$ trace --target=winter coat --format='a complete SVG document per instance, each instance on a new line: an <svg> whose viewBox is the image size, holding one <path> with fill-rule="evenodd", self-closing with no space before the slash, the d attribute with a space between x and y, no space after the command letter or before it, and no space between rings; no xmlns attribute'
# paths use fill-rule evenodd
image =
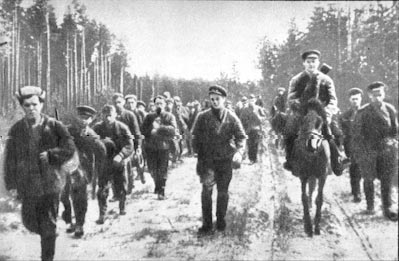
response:
<svg viewBox="0 0 399 261"><path fill-rule="evenodd" d="M121 122L116 120L109 128L104 122L100 122L96 124L92 129L99 135L101 139L110 139L113 143L115 147L113 153L109 153L107 146L107 153L110 158L118 154L124 159L128 158L132 154L134 149L132 135L127 125Z"/></svg>
<svg viewBox="0 0 399 261"><path fill-rule="evenodd" d="M193 146L194 152L198 153L197 171L199 175L205 174L202 171L213 166L208 166L215 160L231 160L236 151L243 151L245 144L246 135L241 122L235 114L229 110L225 109L222 110L220 118L219 119L211 109L201 112L196 119L192 130L193 140Z"/></svg>
<svg viewBox="0 0 399 261"><path fill-rule="evenodd" d="M136 150L138 146L141 146L142 140L141 132L140 127L137 116L134 112L124 109L118 114L117 119L125 124L129 127L130 133L133 135L134 147Z"/></svg>
<svg viewBox="0 0 399 261"><path fill-rule="evenodd" d="M20 120L13 125L8 134L5 153L5 172L4 170L6 188L9 190L16 189L23 201L25 198L38 197L49 194L60 193L63 185L65 183L64 178L57 170L64 163L72 157L75 151L75 147L73 139L65 126L60 122L43 114L42 121L39 126L38 146L35 152L33 148L36 146L32 143L31 131L26 118ZM46 151L48 152L49 163L41 162L38 154Z"/></svg>
<svg viewBox="0 0 399 261"><path fill-rule="evenodd" d="M351 151L353 135L354 122L356 114L357 114L357 110L350 108L339 116L339 124L343 132L344 138L344 146L346 155L349 156L351 155Z"/></svg>
<svg viewBox="0 0 399 261"><path fill-rule="evenodd" d="M249 105L248 107L244 108L241 112L240 119L245 130L247 134L252 130L256 130L260 131L261 130L262 118L266 116L264 110L260 107L256 105Z"/></svg>
<svg viewBox="0 0 399 261"><path fill-rule="evenodd" d="M172 113L163 111L159 114L155 113L149 113L145 118L143 124L143 134L145 137L145 148L149 150L168 150L170 147L170 141L178 135L178 129L175 117ZM153 123L158 117L160 120L160 128L153 134L151 133L153 129Z"/></svg>
<svg viewBox="0 0 399 261"><path fill-rule="evenodd" d="M311 76L308 72L305 71L298 74L292 78L289 85L288 100L289 104L295 101L303 105L312 98L316 98L320 100L323 104L325 106L325 110L331 115L335 114L337 110L337 100L335 88L334 83L330 77L326 75L321 72L317 72Z"/></svg>

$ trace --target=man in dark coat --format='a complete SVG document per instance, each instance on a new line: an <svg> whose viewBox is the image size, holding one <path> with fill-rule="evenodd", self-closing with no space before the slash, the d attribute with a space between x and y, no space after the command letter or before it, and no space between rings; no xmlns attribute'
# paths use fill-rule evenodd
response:
<svg viewBox="0 0 399 261"><path fill-rule="evenodd" d="M105 146L101 141L99 136L89 126L93 120L96 113L95 109L89 106L77 106L77 119L71 123L68 129L73 138L79 154L80 167L75 171L71 175L67 176L67 181L61 196L61 200L64 206L64 211L61 216L68 225L67 229L67 233L71 233L74 232L75 237L81 237L84 233L83 227L88 204L87 185L89 183L98 176L97 173L103 169L102 165L106 158L106 150ZM76 223L72 223L72 210L71 206L72 205L74 210ZM72 200L71 205L70 196Z"/></svg>
<svg viewBox="0 0 399 261"><path fill-rule="evenodd" d="M285 135L286 153L286 161L283 166L288 170L292 170L291 161L292 151L295 139L296 139L302 117L304 113L303 111L308 101L312 98L317 98L322 102L326 116L323 128L323 135L329 142L331 153L331 165L332 169L336 175L341 175L347 160L345 156L339 149L339 142L342 137L342 131L338 128L338 124L333 116L338 112L337 100L334 83L330 77L318 70L320 63L320 52L316 50L312 50L302 53L302 59L305 70L292 78L289 85L288 99L288 103L291 109L298 112L294 112L300 117L288 117L284 135Z"/></svg>
<svg viewBox="0 0 399 261"><path fill-rule="evenodd" d="M202 192L201 196L202 206L202 226L198 231L200 234L212 232L212 193L213 187L216 183L218 193L216 213L217 220L216 227L218 231L224 231L226 227L225 217L227 209L229 196L228 189L232 176L232 162L241 163L244 151L246 135L242 125L235 113L230 111L225 108L225 102L227 94L226 90L220 86L216 85L209 88L209 97L211 101L211 108L202 112L197 116L192 130L194 151L198 154L197 173L200 177L202 185Z"/></svg>
<svg viewBox="0 0 399 261"><path fill-rule="evenodd" d="M25 117L13 125L9 130L5 153L5 167L4 172L6 189L17 193L22 202L22 222L29 231L39 234L41 238L41 260L53 260L55 252L56 232L56 221L58 213L59 199L62 188L65 183L65 172L60 170L68 160L72 158L75 151L73 140L66 127L60 122L41 113L45 97L45 93L40 87L26 86L18 90L17 98L25 113Z"/></svg>
<svg viewBox="0 0 399 261"><path fill-rule="evenodd" d="M240 119L247 135L248 135L247 146L248 144L248 157L251 165L257 162L257 156L259 144L261 140L262 136L262 122L266 116L264 109L259 106L255 104L256 98L252 93L249 97L249 102L248 107L244 108L241 112Z"/></svg>
<svg viewBox="0 0 399 261"><path fill-rule="evenodd" d="M188 133L189 112L188 108L184 106L179 96L174 96L173 99L174 99L174 103L173 110L172 112L175 117L179 132L179 136L177 137L179 148L178 160L182 162L182 156L184 148L184 142L185 140L187 145L187 131Z"/></svg>
<svg viewBox="0 0 399 261"><path fill-rule="evenodd" d="M127 178L124 170L125 166L124 161L128 159L133 152L134 148L132 135L127 125L121 122L116 120L117 115L115 107L111 105L105 105L102 110L103 121L96 124L93 129L100 137L104 143L107 149L107 159L103 166L105 167L98 178L98 183L99 189L97 194L98 198L100 214L96 224L103 224L105 220L105 216L107 208L107 197L108 197L110 181L113 181L117 198L119 202L120 215L126 215L125 205L127 190Z"/></svg>
<svg viewBox="0 0 399 261"><path fill-rule="evenodd" d="M344 147L346 155L351 158L351 164L349 169L351 190L353 197L353 201L357 203L361 201L360 184L361 176L360 169L358 164L353 156L352 149L354 120L357 113L361 105L363 92L360 88L353 88L349 90L349 96L350 108L340 115L339 119L340 125L343 131L344 135Z"/></svg>
<svg viewBox="0 0 399 261"><path fill-rule="evenodd" d="M145 117L143 125L143 134L145 137L145 148L147 159L148 168L154 180L155 185L155 189L154 193L158 194L158 199L162 200L165 199L165 187L167 179L169 152L171 146L171 142L178 132L176 120L172 113L165 111L165 107L166 105L164 96L158 96L153 100L157 108L155 113L150 113Z"/></svg>
<svg viewBox="0 0 399 261"><path fill-rule="evenodd" d="M126 100L121 93L115 93L113 96L113 102L116 109L117 115L117 120L120 121L128 126L130 131L133 136L134 146L136 156L137 155L141 155L142 152L141 147L143 138L141 134L139 122L135 113L129 110L125 109ZM130 194L134 186L134 175L133 170L134 166L132 161L134 156L134 152L124 162L128 178L128 189L127 193Z"/></svg>
<svg viewBox="0 0 399 261"><path fill-rule="evenodd" d="M271 117L274 117L277 112L283 112L283 114L286 110L287 101L286 92L285 88L281 87L280 86L277 90L278 94L277 95L273 100L273 105L270 112L271 113Z"/></svg>
<svg viewBox="0 0 399 261"><path fill-rule="evenodd" d="M385 84L381 82L374 82L367 87L368 93L371 102L362 107L358 112L355 118L353 149L355 160L359 165L362 177L364 181L364 189L369 213L374 213L374 179L379 179L381 183L381 197L384 214L387 218L393 221L398 221L398 216L397 211L392 208L391 190L393 177L398 174L398 126L397 113L394 106L384 101L385 95Z"/></svg>

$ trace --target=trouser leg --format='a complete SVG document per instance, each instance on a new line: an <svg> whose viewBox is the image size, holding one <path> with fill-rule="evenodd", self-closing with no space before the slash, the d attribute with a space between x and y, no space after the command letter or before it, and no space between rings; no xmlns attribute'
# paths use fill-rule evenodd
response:
<svg viewBox="0 0 399 261"><path fill-rule="evenodd" d="M349 171L350 175L350 183L353 197L354 196L359 196L360 198L360 184L361 176L358 164L356 162L352 161Z"/></svg>
<svg viewBox="0 0 399 261"><path fill-rule="evenodd" d="M66 178L66 183L62 191L61 196L61 201L64 207L64 210L62 214L62 218L65 222L66 224L70 224L72 221L72 209L70 200L71 188L71 180L69 174Z"/></svg>
<svg viewBox="0 0 399 261"><path fill-rule="evenodd" d="M228 190L232 175L231 163L230 159L225 161L215 162L215 178L218 192L217 197L217 207L216 211L217 221L217 228L220 230L224 230L226 226L225 217L227 210L229 197Z"/></svg>
<svg viewBox="0 0 399 261"><path fill-rule="evenodd" d="M74 211L75 213L76 225L81 226L83 226L85 222L85 218L87 210L88 203L87 196L87 186L86 184L82 184L74 190L72 196Z"/></svg>
<svg viewBox="0 0 399 261"><path fill-rule="evenodd" d="M125 174L125 167L123 166L119 166L114 168L113 173L114 184L117 197L119 201L119 206L120 212L124 212L125 210L126 195L127 189L127 178Z"/></svg>
<svg viewBox="0 0 399 261"><path fill-rule="evenodd" d="M58 212L59 200L59 194L50 194L41 197L38 205L36 209L37 213L40 234L41 240L41 256L42 260L53 260L55 253L56 231L56 220Z"/></svg>
<svg viewBox="0 0 399 261"><path fill-rule="evenodd" d="M363 183L364 185L364 190L366 198L367 206L367 210L372 211L374 210L374 181L371 179L364 179Z"/></svg>
<svg viewBox="0 0 399 261"><path fill-rule="evenodd" d="M207 229L211 229L212 227L212 194L213 186L204 184L203 183L201 196L202 210L202 218L203 228Z"/></svg>

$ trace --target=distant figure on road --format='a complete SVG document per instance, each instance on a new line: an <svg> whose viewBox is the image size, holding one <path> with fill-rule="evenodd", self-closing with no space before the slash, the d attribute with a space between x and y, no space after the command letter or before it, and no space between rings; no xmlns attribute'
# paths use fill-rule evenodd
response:
<svg viewBox="0 0 399 261"><path fill-rule="evenodd" d="M211 101L211 108L200 113L196 119L192 130L194 151L198 154L197 170L202 186L202 193L201 197L202 205L202 227L198 230L199 234L204 234L211 232L213 228L212 215L212 195L213 187L216 183L218 193L217 198L216 216L217 218L216 229L220 231L224 231L226 227L225 217L227 209L229 197L228 190L232 175L232 162L236 163L240 163L244 152L246 135L240 120L234 113L225 108L225 103L227 92L223 87L217 85L209 87L209 97Z"/></svg>
<svg viewBox="0 0 399 261"><path fill-rule="evenodd" d="M248 144L248 157L251 165L257 162L258 147L262 137L262 121L265 119L266 115L263 108L255 104L256 98L252 93L249 97L249 102L248 107L244 108L241 112L240 119L247 135L248 135L247 146Z"/></svg>
<svg viewBox="0 0 399 261"><path fill-rule="evenodd" d="M176 135L178 131L177 128L177 124L175 118L172 113L165 111L166 102L164 96L157 96L154 100L156 107L156 112L147 114L144 120L143 127L143 134L145 137L145 150L147 158L148 169L154 179L155 187L154 193L158 194L158 199L162 200L165 199L165 189L167 178L169 155L172 140Z"/></svg>
<svg viewBox="0 0 399 261"><path fill-rule="evenodd" d="M374 213L374 179L379 179L381 183L381 197L384 214L389 220L398 221L398 212L392 208L391 189L393 176L398 174L398 124L397 113L394 106L384 101L385 97L385 84L381 82L374 82L367 87L368 94L371 102L362 107L358 112L355 118L354 137L354 156L356 161L359 165L361 174L364 181L364 191L366 196L367 206L367 210L370 214Z"/></svg>
<svg viewBox="0 0 399 261"><path fill-rule="evenodd" d="M44 103L45 93L41 88L33 86L26 86L19 89L17 93L17 98L25 113L25 117L13 125L8 134L5 153L5 164L4 175L6 188L13 194L17 193L22 202L22 220L25 227L30 231L41 236L41 260L53 260L55 252L57 217L61 190L65 184L65 179L58 170L67 161L72 157L75 151L75 146L72 137L65 126L60 122L41 113Z"/></svg>

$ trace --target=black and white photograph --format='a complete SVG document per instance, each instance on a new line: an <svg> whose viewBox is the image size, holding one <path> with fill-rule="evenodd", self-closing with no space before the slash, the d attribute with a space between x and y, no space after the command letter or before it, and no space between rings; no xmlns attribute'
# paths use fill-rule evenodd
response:
<svg viewBox="0 0 399 261"><path fill-rule="evenodd" d="M27 260L288 260L398 260L398 169L399 1L316 1L106 0L0 0L0 261Z"/></svg>

